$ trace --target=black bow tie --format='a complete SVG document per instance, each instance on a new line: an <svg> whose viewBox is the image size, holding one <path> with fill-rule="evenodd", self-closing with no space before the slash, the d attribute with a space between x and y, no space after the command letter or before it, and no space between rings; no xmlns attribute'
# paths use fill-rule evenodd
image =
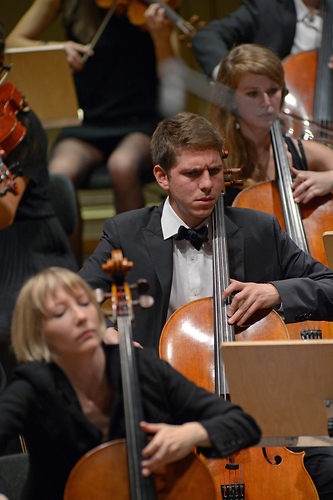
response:
<svg viewBox="0 0 333 500"><path fill-rule="evenodd" d="M194 247L199 251L203 243L208 241L208 226L203 226L199 229L194 229L190 228L188 229L183 226L180 226L177 235L175 235L175 240L182 240L184 239L190 241Z"/></svg>

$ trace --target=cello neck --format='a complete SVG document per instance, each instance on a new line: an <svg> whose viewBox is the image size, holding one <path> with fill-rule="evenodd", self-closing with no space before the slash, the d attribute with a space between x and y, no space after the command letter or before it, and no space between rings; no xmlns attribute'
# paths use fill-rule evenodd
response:
<svg viewBox="0 0 333 500"><path fill-rule="evenodd" d="M118 317L117 323L119 332L119 343L121 367L125 420L126 430L126 439L131 500L156 500L156 495L152 477L142 477L141 470L142 450L147 443L146 435L144 431L140 428L139 424L143 419L142 407L140 397L140 389L133 345L131 321L127 315L123 317Z"/></svg>
<svg viewBox="0 0 333 500"><path fill-rule="evenodd" d="M235 336L234 327L228 323L228 318L227 314L230 301L222 301L222 295L223 291L230 283L228 254L227 249L227 242L225 225L224 202L224 195L221 194L212 214L212 236L213 258L213 270L214 288L213 292L214 302L214 325L215 367L215 393L221 395L229 394L225 372L220 350L220 346L222 342L235 341Z"/></svg>
<svg viewBox="0 0 333 500"><path fill-rule="evenodd" d="M328 66L329 59L333 52L332 40L333 34L333 0L323 0L323 21L322 40L318 55L315 97L314 106L314 121L319 124L326 126L328 128L332 121L332 70Z"/></svg>
<svg viewBox="0 0 333 500"><path fill-rule="evenodd" d="M279 120L277 118L271 128L271 135L274 158L278 177L278 184L282 209L286 231L291 238L301 249L307 253L309 253L309 251L299 206L293 199L291 186L292 182L292 178L284 141Z"/></svg>
<svg viewBox="0 0 333 500"><path fill-rule="evenodd" d="M132 337L132 322L134 318L133 305L130 288L124 277L130 270L133 264L124 258L121 250L112 250L111 257L102 267L112 278L111 299L113 318L117 323L119 334L119 345L125 420L127 453L130 493L131 500L156 500L156 494L152 476L144 477L141 472L142 451L147 443L146 435L139 425L143 418L143 412L140 394L140 388ZM151 307L147 303L146 307Z"/></svg>

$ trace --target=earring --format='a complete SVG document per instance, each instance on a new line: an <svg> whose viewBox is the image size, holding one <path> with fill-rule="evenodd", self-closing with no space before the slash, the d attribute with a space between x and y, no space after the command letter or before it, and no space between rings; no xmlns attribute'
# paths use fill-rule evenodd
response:
<svg viewBox="0 0 333 500"><path fill-rule="evenodd" d="M236 121L235 123L235 127L238 131L240 129L240 125L238 121Z"/></svg>

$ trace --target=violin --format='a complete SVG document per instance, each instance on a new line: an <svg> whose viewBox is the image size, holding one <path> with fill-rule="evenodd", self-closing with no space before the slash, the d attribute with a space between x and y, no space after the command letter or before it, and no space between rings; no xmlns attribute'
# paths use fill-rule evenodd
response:
<svg viewBox="0 0 333 500"><path fill-rule="evenodd" d="M164 8L166 16L177 26L183 31L185 35L189 35L194 29L192 25L177 14L175 10L181 2L181 0L171 0L167 1L159 0L117 0L96 0L96 4L100 7L108 9L112 8L116 3L118 8L125 8L126 14L131 23L136 26L142 26L146 24L145 13L149 4L157 3Z"/></svg>
<svg viewBox="0 0 333 500"><path fill-rule="evenodd" d="M131 296L131 288L137 288L139 295L138 303L143 307L150 307L154 301L147 293L149 286L146 280L141 280L135 285L128 285L124 278L133 266L133 262L127 260L120 250L114 250L109 260L101 266L111 276L112 282L111 293L106 294L101 290L97 290L98 301L102 303L107 296L111 298L111 311L107 315L111 314L118 327L122 382L124 404L126 435L126 441L122 439L101 445L84 455L72 470L65 487L64 500L79 500L91 498L102 500L118 499L125 500L180 500L217 500L217 494L214 482L207 467L193 452L183 459L167 465L155 472L152 476L144 477L141 473L142 449L147 445L147 436L138 423L143 420L143 412L140 397L140 389L133 345L131 325L134 319L133 302Z"/></svg>
<svg viewBox="0 0 333 500"><path fill-rule="evenodd" d="M165 9L165 14L183 33L183 37L179 37L181 41L185 40L195 34L196 30L192 24L181 17L174 9L180 4L181 0L170 0L169 2L165 2L162 0L96 0L95 2L98 7L105 9L109 9L99 28L88 45L92 49L95 47L105 28L114 13L124 14L125 12L132 25L143 27L146 23L145 13L149 4L157 3ZM82 58L83 62L86 62L89 56L85 53ZM193 16L193 22L198 21L198 16ZM200 28L207 23L199 23Z"/></svg>
<svg viewBox="0 0 333 500"><path fill-rule="evenodd" d="M7 83L0 86L0 184L4 183L4 189L0 192L0 196L4 196L8 190L9 191L16 195L19 194L19 189L14 179L15 178L3 161L12 150L16 148L23 139L26 133L26 129L18 119L16 115L25 105L25 100L13 83Z"/></svg>

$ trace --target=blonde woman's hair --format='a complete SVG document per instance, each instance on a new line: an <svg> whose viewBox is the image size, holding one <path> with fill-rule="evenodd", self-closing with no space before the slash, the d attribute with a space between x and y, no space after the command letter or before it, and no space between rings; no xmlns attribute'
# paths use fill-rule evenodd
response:
<svg viewBox="0 0 333 500"><path fill-rule="evenodd" d="M242 76L247 73L266 76L278 84L282 91L281 108L285 96L287 92L284 79L284 71L280 59L271 50L255 44L243 44L232 49L222 61L216 81L224 85L215 89L214 102L222 103L220 105L210 104L208 118L224 139L224 146L228 153L226 164L229 168L241 168L241 173L238 177L244 181L243 188L264 180L264 175L257 160L257 156L254 144L242 135L237 124L237 112L234 95Z"/></svg>
<svg viewBox="0 0 333 500"><path fill-rule="evenodd" d="M17 299L13 314L11 333L12 346L16 357L19 362L36 361L43 361L50 362L54 359L48 347L42 327L42 319L46 317L47 313L45 306L46 297L49 292L53 296L59 287L64 289L75 297L79 293L83 290L88 296L91 302L95 305L99 312L102 328L102 334L105 327L105 320L104 315L97 302L93 292L86 282L80 276L69 270L55 267L51 267L38 273L38 274L28 280L21 290Z"/></svg>

